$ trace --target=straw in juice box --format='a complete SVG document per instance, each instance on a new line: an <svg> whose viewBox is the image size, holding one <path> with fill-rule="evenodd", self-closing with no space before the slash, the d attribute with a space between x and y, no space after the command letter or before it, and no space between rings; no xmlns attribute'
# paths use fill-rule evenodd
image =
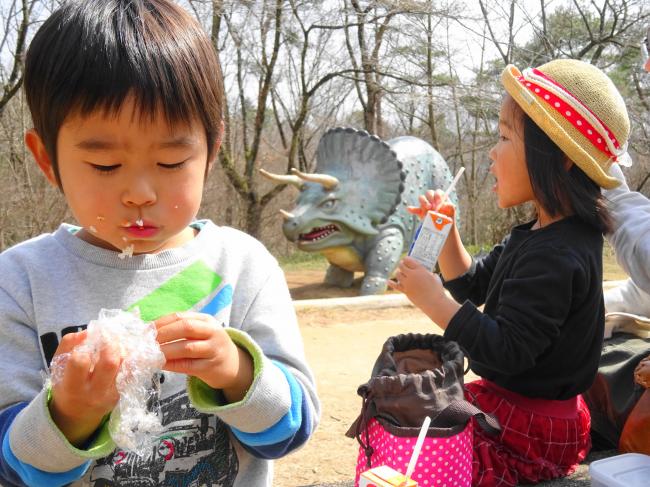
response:
<svg viewBox="0 0 650 487"><path fill-rule="evenodd" d="M453 219L443 214L432 211L428 211L417 229L407 255L410 256L430 270L434 268L453 223ZM464 171L464 167L461 167L450 185L444 192L441 200L441 204L445 201L457 183Z"/></svg>

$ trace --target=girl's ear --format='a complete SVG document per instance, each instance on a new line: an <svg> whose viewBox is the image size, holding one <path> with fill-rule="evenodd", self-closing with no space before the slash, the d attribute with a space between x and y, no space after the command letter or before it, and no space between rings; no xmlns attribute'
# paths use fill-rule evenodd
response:
<svg viewBox="0 0 650 487"><path fill-rule="evenodd" d="M59 188L59 185L55 175L51 160L45 148L45 146L41 138L34 129L31 129L26 132L24 140L27 147L31 153L39 167L49 182L55 187Z"/></svg>
<svg viewBox="0 0 650 487"><path fill-rule="evenodd" d="M574 164L574 162L570 159L567 157L566 156L564 163L564 167L567 172L569 171Z"/></svg>

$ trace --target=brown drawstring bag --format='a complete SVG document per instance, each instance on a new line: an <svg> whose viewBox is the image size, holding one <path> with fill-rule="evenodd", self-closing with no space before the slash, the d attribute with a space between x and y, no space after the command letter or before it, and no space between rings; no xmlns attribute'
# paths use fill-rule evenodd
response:
<svg viewBox="0 0 650 487"><path fill-rule="evenodd" d="M475 418L479 426L493 434L500 430L498 422L467 401L464 396L464 353L456 342L445 340L442 336L431 334L405 334L388 338L374 365L370 380L359 387L357 392L363 399L360 415L346 433L348 437L356 438L360 446L357 470L357 481L361 471L384 463L401 472L403 465L389 463L398 457L391 453L396 449L403 451L406 459L407 445L414 446L407 440L415 439L426 416L431 417L431 423L426 435L425 449L435 444L442 454L422 468L423 472L414 474L432 476L437 469L447 465L449 458L462 445L468 446L469 478L471 481L471 442L472 436L470 419ZM439 459L442 465L432 469L433 462Z"/></svg>

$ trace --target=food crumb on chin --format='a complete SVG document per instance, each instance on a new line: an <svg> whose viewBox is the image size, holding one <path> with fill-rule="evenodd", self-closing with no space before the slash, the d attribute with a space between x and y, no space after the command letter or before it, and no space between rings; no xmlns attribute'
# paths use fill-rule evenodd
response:
<svg viewBox="0 0 650 487"><path fill-rule="evenodd" d="M132 244L122 250L122 252L117 256L121 259L123 259L126 257L133 257L134 245Z"/></svg>

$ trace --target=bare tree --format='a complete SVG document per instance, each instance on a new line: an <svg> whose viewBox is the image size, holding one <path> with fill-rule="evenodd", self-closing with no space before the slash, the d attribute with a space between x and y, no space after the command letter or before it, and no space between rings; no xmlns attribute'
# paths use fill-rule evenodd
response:
<svg viewBox="0 0 650 487"><path fill-rule="evenodd" d="M358 0L345 0L345 25L346 43L352 66L361 76L354 78L356 91L363 110L365 130L382 137L384 133L384 122L382 116L382 70L380 60L384 39L388 31L391 21L401 10L390 2L369 1L365 6Z"/></svg>
<svg viewBox="0 0 650 487"><path fill-rule="evenodd" d="M1 85L0 102L0 116L8 102L14 97L22 85L23 75L23 64L26 47L28 31L31 24L33 11L36 0L13 0L9 2L3 2L0 6L0 21L3 27L3 32L0 39L0 52L4 54L8 64L0 63L0 81Z"/></svg>

